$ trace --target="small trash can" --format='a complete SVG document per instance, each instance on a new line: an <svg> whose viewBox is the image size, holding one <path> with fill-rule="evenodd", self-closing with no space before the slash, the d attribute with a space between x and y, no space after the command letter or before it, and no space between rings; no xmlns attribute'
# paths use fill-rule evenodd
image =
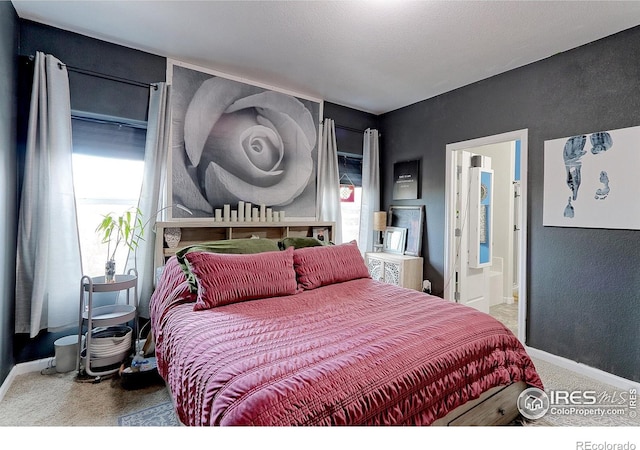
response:
<svg viewBox="0 0 640 450"><path fill-rule="evenodd" d="M75 370L77 361L78 343L78 335L70 335L57 339L54 343L55 352L56 370L59 373L66 373ZM82 336L82 342L84 342L84 336Z"/></svg>

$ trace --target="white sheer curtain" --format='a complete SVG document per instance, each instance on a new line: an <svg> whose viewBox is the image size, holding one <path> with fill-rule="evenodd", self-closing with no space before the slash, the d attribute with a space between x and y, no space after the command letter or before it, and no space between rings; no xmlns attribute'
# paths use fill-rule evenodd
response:
<svg viewBox="0 0 640 450"><path fill-rule="evenodd" d="M317 203L317 216L319 221L331 221L335 222L333 241L336 245L342 243L342 227L339 178L337 148L335 129L335 122L331 119L325 118L323 125L322 136L318 156L318 178Z"/></svg>
<svg viewBox="0 0 640 450"><path fill-rule="evenodd" d="M170 115L169 105L170 97L170 88L164 83L158 83L150 87L150 95L146 138L143 179L138 206L142 214L143 221L146 225L144 231L144 240L140 241L137 250L129 254L127 268L135 267L138 273L138 312L141 317L149 318L149 301L154 288L154 256L155 240L154 225L162 208L160 201L166 182L166 164L168 152L168 138Z"/></svg>
<svg viewBox="0 0 640 450"><path fill-rule="evenodd" d="M68 76L66 66L53 56L36 52L26 147L25 169L18 222L17 262L16 267L16 308L15 333L29 333L33 338L43 329L54 331L77 325L79 302L79 289L82 270L75 201L72 167L72 146L70 100Z"/></svg>
<svg viewBox="0 0 640 450"><path fill-rule="evenodd" d="M380 206L380 186L379 163L379 135L378 130L372 129L368 129L364 131L363 148L362 175L362 196L360 220L359 243L359 248L362 253L372 251L374 242L373 217L373 213L379 210Z"/></svg>

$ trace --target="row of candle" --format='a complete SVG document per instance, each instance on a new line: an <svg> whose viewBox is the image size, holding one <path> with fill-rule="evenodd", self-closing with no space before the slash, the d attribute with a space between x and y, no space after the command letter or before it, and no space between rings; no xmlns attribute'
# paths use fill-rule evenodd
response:
<svg viewBox="0 0 640 450"><path fill-rule="evenodd" d="M252 205L250 202L239 201L237 210L231 210L231 206L228 204L223 205L223 209L215 209L215 213L214 218L216 222L277 222L285 220L285 211L275 211L271 208L267 208L264 204L257 206Z"/></svg>

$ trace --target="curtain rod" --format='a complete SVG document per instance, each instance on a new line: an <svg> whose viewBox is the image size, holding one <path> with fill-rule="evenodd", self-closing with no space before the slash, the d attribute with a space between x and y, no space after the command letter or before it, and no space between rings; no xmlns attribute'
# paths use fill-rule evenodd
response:
<svg viewBox="0 0 640 450"><path fill-rule="evenodd" d="M66 64L59 62L58 66L61 70L63 66L67 68L67 70L78 73L108 80L136 86L141 87L147 88L152 87L156 90L158 89L157 84L153 83L145 83L120 77L118 77L106 74L70 66ZM35 59L35 55L29 55L25 57L32 63Z"/></svg>
<svg viewBox="0 0 640 450"><path fill-rule="evenodd" d="M351 127L335 124L335 127L338 128L348 131L350 131L359 133L363 133L367 130L362 130Z"/></svg>
<svg viewBox="0 0 640 450"><path fill-rule="evenodd" d="M158 89L157 84L151 83L145 83L137 81L101 73L79 68L67 65L62 63L58 63L58 68L66 67L68 71L79 73L85 75L87 75L122 83L146 88L153 87L155 91Z"/></svg>
<svg viewBox="0 0 640 450"><path fill-rule="evenodd" d="M335 127L338 128L348 131L360 133L362 133L366 132L366 130L362 130L350 127L337 124L335 124ZM383 134L379 133L379 137L383 136L381 135Z"/></svg>

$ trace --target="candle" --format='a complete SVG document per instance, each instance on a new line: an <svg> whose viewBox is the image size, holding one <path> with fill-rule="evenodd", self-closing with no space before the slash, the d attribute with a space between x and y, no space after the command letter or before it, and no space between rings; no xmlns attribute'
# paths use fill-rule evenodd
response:
<svg viewBox="0 0 640 450"><path fill-rule="evenodd" d="M237 222L238 220L238 215L236 210L232 210L231 213L231 222Z"/></svg>
<svg viewBox="0 0 640 450"><path fill-rule="evenodd" d="M266 221L268 222L272 222L273 220L273 213L272 208L266 208Z"/></svg>
<svg viewBox="0 0 640 450"><path fill-rule="evenodd" d="M247 222L251 222L251 214L252 204L248 202L246 203L245 204L245 221Z"/></svg>
<svg viewBox="0 0 640 450"><path fill-rule="evenodd" d="M285 211L280 211L279 213L280 221L284 221L285 219Z"/></svg>
<svg viewBox="0 0 640 450"><path fill-rule="evenodd" d="M238 220L239 222L243 222L245 219L245 205L244 201L239 201L238 206L238 210L237 212L238 216Z"/></svg>
<svg viewBox="0 0 640 450"><path fill-rule="evenodd" d="M223 207L223 217L225 222L229 222L230 220L230 206L229 204L225 204Z"/></svg>
<svg viewBox="0 0 640 450"><path fill-rule="evenodd" d="M277 211L273 211L272 214L272 219L274 222L278 222L279 220L279 213Z"/></svg>
<svg viewBox="0 0 640 450"><path fill-rule="evenodd" d="M215 221L218 222L222 221L222 209L215 209Z"/></svg>
<svg viewBox="0 0 640 450"><path fill-rule="evenodd" d="M261 204L260 207L260 222L266 222L266 206L263 204Z"/></svg>
<svg viewBox="0 0 640 450"><path fill-rule="evenodd" d="M254 207L253 209L252 222L259 222L260 218L259 213L259 209L258 207Z"/></svg>

